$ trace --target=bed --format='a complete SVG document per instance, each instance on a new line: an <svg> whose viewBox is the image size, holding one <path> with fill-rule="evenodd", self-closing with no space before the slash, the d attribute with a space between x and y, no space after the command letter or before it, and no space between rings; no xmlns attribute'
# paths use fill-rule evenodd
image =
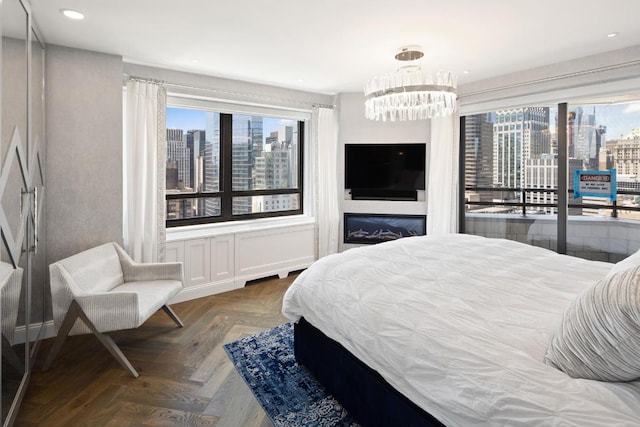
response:
<svg viewBox="0 0 640 427"><path fill-rule="evenodd" d="M615 264L583 260L514 241L459 234L448 235L412 237L372 246L360 247L322 258L300 274L283 298L283 314L296 324L296 355L364 425L386 425L381 419L410 420L392 425L500 426L537 425L588 426L640 426L640 278L640 253ZM611 345L605 352L588 346Z"/></svg>

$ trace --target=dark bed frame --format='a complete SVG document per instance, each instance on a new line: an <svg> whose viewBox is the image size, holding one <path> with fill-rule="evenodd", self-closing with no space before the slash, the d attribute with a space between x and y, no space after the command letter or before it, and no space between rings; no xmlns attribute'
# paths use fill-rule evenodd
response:
<svg viewBox="0 0 640 427"><path fill-rule="evenodd" d="M294 342L295 356L298 362L309 370L358 422L364 426L373 426L440 427L445 426L396 390L376 372L354 356L339 343L329 338L303 318L294 327Z"/></svg>

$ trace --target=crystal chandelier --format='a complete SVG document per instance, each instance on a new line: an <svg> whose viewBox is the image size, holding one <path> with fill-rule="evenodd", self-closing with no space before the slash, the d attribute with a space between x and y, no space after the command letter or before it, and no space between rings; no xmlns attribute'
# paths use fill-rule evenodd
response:
<svg viewBox="0 0 640 427"><path fill-rule="evenodd" d="M424 55L419 46L408 46L400 49L394 58L408 64L400 67L396 72L374 77L365 84L365 115L369 120L394 121L418 120L445 116L454 112L456 108L456 79L454 75L448 72L439 72L433 75L423 72L419 66L412 63Z"/></svg>

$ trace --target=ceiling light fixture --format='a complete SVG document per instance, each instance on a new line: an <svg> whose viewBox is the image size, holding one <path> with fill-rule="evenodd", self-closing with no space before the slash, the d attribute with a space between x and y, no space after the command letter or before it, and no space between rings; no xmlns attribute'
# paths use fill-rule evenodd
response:
<svg viewBox="0 0 640 427"><path fill-rule="evenodd" d="M445 116L454 112L456 108L456 78L451 72L439 72L433 75L423 72L415 62L424 56L420 46L406 46L401 48L395 56L396 59L405 63L396 72L374 77L365 84L365 115L369 120L393 121L418 120Z"/></svg>
<svg viewBox="0 0 640 427"><path fill-rule="evenodd" d="M611 32L613 33L610 33L606 36L609 38L614 38L619 34L615 32Z"/></svg>
<svg viewBox="0 0 640 427"><path fill-rule="evenodd" d="M65 16L70 19L77 20L82 20L86 17L82 13L75 10L69 9L61 9L60 12Z"/></svg>

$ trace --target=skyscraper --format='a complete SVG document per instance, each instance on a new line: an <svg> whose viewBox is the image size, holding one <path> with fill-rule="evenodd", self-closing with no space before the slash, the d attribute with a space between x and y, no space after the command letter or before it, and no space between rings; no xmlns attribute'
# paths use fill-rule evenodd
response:
<svg viewBox="0 0 640 427"><path fill-rule="evenodd" d="M232 155L232 191L238 191L249 190L253 189L253 174L254 148L257 144L262 148L263 140L263 128L262 117L252 116L246 116L234 115L233 120ZM234 215L248 214L252 212L252 206L251 197L234 197L232 204L232 211Z"/></svg>
<svg viewBox="0 0 640 427"><path fill-rule="evenodd" d="M191 187L190 170L191 165L190 151L183 139L183 130L179 129L167 129L167 162L175 162L178 172L178 184L177 189L181 191L188 189L192 191Z"/></svg>
<svg viewBox="0 0 640 427"><path fill-rule="evenodd" d="M191 185L196 192L199 191L202 184L198 179L196 171L198 167L199 161L198 159L204 156L206 136L205 130L189 130L184 136L186 145L190 152L189 176Z"/></svg>
<svg viewBox="0 0 640 427"><path fill-rule="evenodd" d="M596 135L595 116L595 106L592 114L586 113L582 107L576 107L573 111L573 120L569 121L571 130L570 135L571 140L569 143L573 148L573 153L569 156L582 160L586 166L591 162L596 160L598 156L598 151Z"/></svg>
<svg viewBox="0 0 640 427"><path fill-rule="evenodd" d="M465 117L465 186L470 187L491 187L493 176L493 127L490 114L478 114ZM467 191L464 196L470 201L488 201L494 197L491 193L484 191Z"/></svg>
<svg viewBox="0 0 640 427"><path fill-rule="evenodd" d="M544 107L528 107L524 108L496 111L496 120L493 125L493 160L493 184L500 187L523 188L527 186L522 166L529 159L540 159L543 154L551 154L551 141L549 131L549 109Z"/></svg>

